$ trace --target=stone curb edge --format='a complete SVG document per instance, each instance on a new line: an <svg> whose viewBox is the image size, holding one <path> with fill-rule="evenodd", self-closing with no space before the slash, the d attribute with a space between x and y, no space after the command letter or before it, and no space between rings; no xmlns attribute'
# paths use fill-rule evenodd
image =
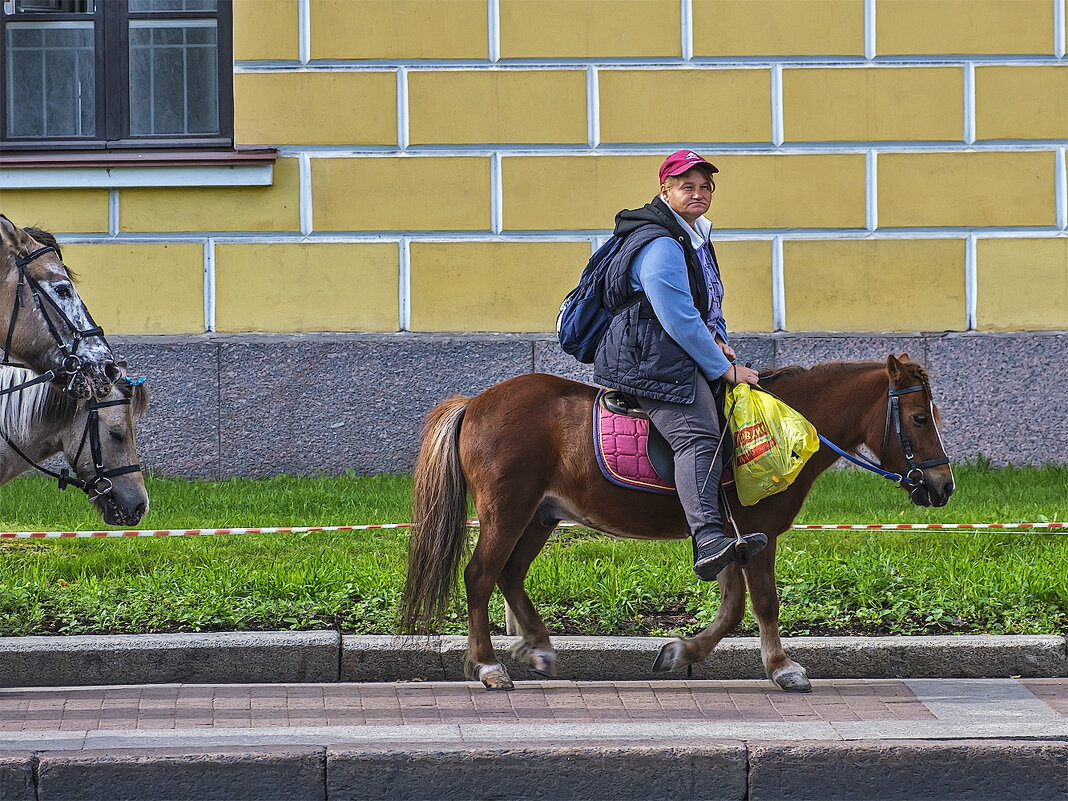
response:
<svg viewBox="0 0 1068 801"><path fill-rule="evenodd" d="M524 799L681 799L828 799L871 799L886 790L898 799L951 799L1016 797L1020 787L1033 799L1063 799L1068 791L1068 743L1053 741L974 740L798 743L794 742L722 740L708 743L682 739L669 742L556 745L521 743L421 743L316 747L287 746L199 751L167 748L69 752L27 751L0 755L0 796L9 801L63 798L153 801L269 801L330 801L340 799L433 798L437 801L501 796L509 788L522 788Z"/></svg>
<svg viewBox="0 0 1068 801"><path fill-rule="evenodd" d="M335 631L288 632L280 631L52 637L0 637L0 687L47 687L188 683L247 683L440 681L464 680L463 662L467 641L463 636L403 637L375 635L341 635ZM1062 635L951 635L947 636L801 637L783 639L787 654L805 666L811 678L949 678L1068 677L1068 640ZM652 680L660 678L753 679L763 677L758 637L724 639L706 661L675 673L652 673L653 660L668 638L559 636L553 639L558 654L559 678L573 680ZM517 638L494 637L494 646L515 679L528 678L527 665L515 662L508 651Z"/></svg>

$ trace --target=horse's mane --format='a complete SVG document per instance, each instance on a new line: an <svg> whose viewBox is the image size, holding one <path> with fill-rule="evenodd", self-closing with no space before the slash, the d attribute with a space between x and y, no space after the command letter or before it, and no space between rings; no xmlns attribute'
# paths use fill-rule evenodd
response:
<svg viewBox="0 0 1068 801"><path fill-rule="evenodd" d="M54 430L67 423L76 415L83 401L78 400L59 390L48 382L43 382L0 397L0 429L10 437L19 441L28 441L38 427ZM132 384L123 378L115 384L115 389L124 397L130 399L135 416L142 416L149 405L149 393L143 384ZM0 390L34 379L38 374L24 368L0 365Z"/></svg>
<svg viewBox="0 0 1068 801"><path fill-rule="evenodd" d="M788 378L804 374L811 374L815 375L848 372L864 367L883 367L881 362L859 362L837 361L817 364L807 368L796 364L775 368L760 370L760 383L773 383L779 379Z"/></svg>
<svg viewBox="0 0 1068 801"><path fill-rule="evenodd" d="M760 370L760 384L774 384L778 379L788 378L804 374L827 374L851 371L866 368L882 369L886 366L885 362L875 361L837 361L818 364L808 368L797 365L792 365ZM934 400L927 372L919 363L908 360L901 362L903 366L915 380L922 382L929 399Z"/></svg>
<svg viewBox="0 0 1068 801"><path fill-rule="evenodd" d="M792 376L807 372L809 368L806 368L799 365L791 365L775 368L759 368L760 383L772 383L781 378Z"/></svg>
<svg viewBox="0 0 1068 801"><path fill-rule="evenodd" d="M32 236L36 241L45 246L54 248L57 256L62 263L63 256L61 247L53 234L40 228L32 227L27 227L22 230ZM72 281L76 281L77 275L64 262L62 265L70 277Z"/></svg>
<svg viewBox="0 0 1068 801"><path fill-rule="evenodd" d="M62 259L62 250L54 235L51 233L42 229L34 227L27 227L22 229L41 244L45 246L54 248L58 256Z"/></svg>
<svg viewBox="0 0 1068 801"><path fill-rule="evenodd" d="M46 381L0 397L0 425L7 436L17 441L26 442L31 438L35 429L41 426L53 429L72 418L78 410L78 401L64 393L55 391ZM0 365L0 389L6 389L33 379L38 375L27 369Z"/></svg>

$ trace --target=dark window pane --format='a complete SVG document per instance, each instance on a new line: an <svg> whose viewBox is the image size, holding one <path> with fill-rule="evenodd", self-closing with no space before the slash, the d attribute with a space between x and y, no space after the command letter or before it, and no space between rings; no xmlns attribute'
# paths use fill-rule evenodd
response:
<svg viewBox="0 0 1068 801"><path fill-rule="evenodd" d="M130 101L131 135L157 135L210 134L219 132L218 99L217 29L215 21L130 21Z"/></svg>
<svg viewBox="0 0 1068 801"><path fill-rule="evenodd" d="M7 135L16 137L37 136L44 137L95 136L95 64L93 56L93 24L88 22L43 22L39 23L12 23L7 26L7 57L5 67L7 86Z"/></svg>
<svg viewBox="0 0 1068 801"><path fill-rule="evenodd" d="M215 11L217 6L216 0L129 0L129 12L136 13L180 12L195 11Z"/></svg>
<svg viewBox="0 0 1068 801"><path fill-rule="evenodd" d="M217 59L214 53L203 48L190 53L188 59L190 67L188 89L188 133L205 134L213 134L219 132L219 125Z"/></svg>
<svg viewBox="0 0 1068 801"><path fill-rule="evenodd" d="M93 0L17 0L16 13L38 12L59 13L83 13L92 14L94 10Z"/></svg>

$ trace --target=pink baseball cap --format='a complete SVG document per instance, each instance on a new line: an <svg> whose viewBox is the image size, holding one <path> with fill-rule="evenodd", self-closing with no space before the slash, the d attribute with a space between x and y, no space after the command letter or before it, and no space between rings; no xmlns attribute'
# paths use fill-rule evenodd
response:
<svg viewBox="0 0 1068 801"><path fill-rule="evenodd" d="M717 173L718 169L712 164L691 150L680 150L668 156L661 166L659 172L660 183L667 177L680 175L695 167L703 167L711 174Z"/></svg>

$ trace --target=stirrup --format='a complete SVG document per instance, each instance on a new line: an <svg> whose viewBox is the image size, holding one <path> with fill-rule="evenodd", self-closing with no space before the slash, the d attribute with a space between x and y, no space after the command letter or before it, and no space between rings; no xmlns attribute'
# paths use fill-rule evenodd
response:
<svg viewBox="0 0 1068 801"><path fill-rule="evenodd" d="M747 566L752 558L766 547L768 541L766 535L762 532L752 532L743 536L736 531L736 536L734 546L736 556L735 561L742 567Z"/></svg>
<svg viewBox="0 0 1068 801"><path fill-rule="evenodd" d="M766 547L768 543L767 535L762 532L751 532L744 535L739 530L722 484L719 489L724 515L729 523L735 535L734 549L739 567L745 567L750 563L751 559Z"/></svg>

